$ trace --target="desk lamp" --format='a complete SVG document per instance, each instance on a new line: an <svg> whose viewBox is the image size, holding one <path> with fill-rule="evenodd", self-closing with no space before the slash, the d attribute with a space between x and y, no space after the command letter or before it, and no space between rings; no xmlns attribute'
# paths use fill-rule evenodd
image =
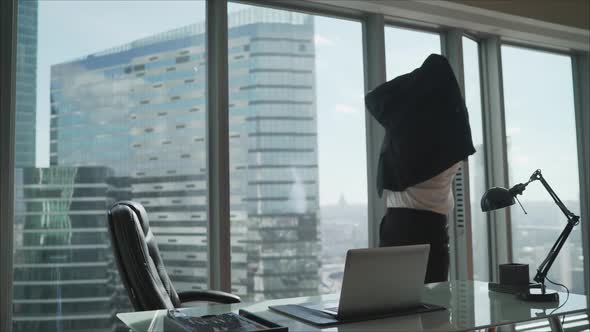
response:
<svg viewBox="0 0 590 332"><path fill-rule="evenodd" d="M563 203L541 174L541 170L536 170L531 176L527 182L517 184L509 189L498 187L491 188L484 193L481 200L481 207L483 212L504 208L515 204L515 199L518 201L517 195L522 195L527 186L532 182L537 180L541 182L544 187L556 204L567 218L567 223L564 229L550 250L547 256L539 266L536 274L534 278L535 283L529 283L527 292L518 295L525 300L543 302L554 302L559 301L558 293L547 293L545 285L545 280L548 272L572 230L579 222L579 217L567 209ZM534 294L529 291L534 288L541 288L541 294Z"/></svg>

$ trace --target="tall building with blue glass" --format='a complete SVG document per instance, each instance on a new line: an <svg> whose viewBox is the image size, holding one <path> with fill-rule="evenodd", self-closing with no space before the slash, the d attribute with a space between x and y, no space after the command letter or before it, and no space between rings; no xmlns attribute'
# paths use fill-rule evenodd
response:
<svg viewBox="0 0 590 332"><path fill-rule="evenodd" d="M15 167L26 167L35 166L36 148L36 109L37 87L36 83L37 67L37 46L38 14L38 0L18 0L17 5L18 11L16 71L16 89L17 93L15 103L15 131L16 135L15 142Z"/></svg>
<svg viewBox="0 0 590 332"><path fill-rule="evenodd" d="M178 290L207 288L208 282L207 225L206 58L204 25L195 24L169 31L51 67L50 169L81 169L97 172L96 181L109 187L108 196L99 198L107 203L121 199L136 200L145 206L169 275ZM315 98L315 59L313 17L304 14L276 12L258 8L252 8L229 15L230 166L232 277L232 291L249 299L271 298L315 294L319 288L320 257L316 103ZM55 286L65 274L45 274L43 259L27 264L30 273L20 277L23 285L33 282L46 294L60 290L58 303L71 303L54 307L43 306L44 300L34 294L23 293L21 311L15 310L16 320L27 314L26 304L35 306L37 316L51 321L44 325L46 331L111 330L117 328L108 317L128 304L120 300L121 288L117 278L105 278L105 273L116 273L110 257L107 261L94 255L76 256L76 262L68 255L62 257L70 277L69 284L81 282L88 286L82 293ZM67 218L61 227L102 240L95 244L110 249L105 220L104 224L91 225L81 219ZM93 314L104 315L103 320L92 320L76 303L87 303L106 296L114 299L93 309ZM96 275L91 265L98 263L107 264L108 268ZM88 214L107 208L88 205L76 204L76 207L88 206ZM71 250L77 249L70 241L55 245ZM45 202L52 198L39 194L35 199ZM28 261L27 251L22 249L23 260ZM22 234L27 234L28 224L24 224ZM109 169L109 176L104 176L102 169ZM23 213L27 214L30 206L26 204ZM42 308L51 308L44 316Z"/></svg>

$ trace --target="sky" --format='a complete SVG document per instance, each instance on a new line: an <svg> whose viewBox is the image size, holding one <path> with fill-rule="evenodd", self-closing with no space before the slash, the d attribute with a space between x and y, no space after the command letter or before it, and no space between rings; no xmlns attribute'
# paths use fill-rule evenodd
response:
<svg viewBox="0 0 590 332"><path fill-rule="evenodd" d="M502 51L507 134L509 138L509 153L511 182L525 181L535 169L541 168L549 181L563 199L577 199L579 194L570 59L564 56L504 46ZM367 196L364 89L362 46L362 27L360 22L315 16L316 68L320 188L320 205L334 204L343 196L349 203L366 204ZM37 166L48 166L49 134L49 71L51 65L74 59L164 31L205 20L205 1L68 1L40 0L39 5L37 128ZM431 53L440 53L440 38L435 34L389 27L385 30L387 79L413 70ZM543 190L531 189L525 199L548 199ZM478 61L464 61L471 66L465 69L467 77ZM229 12L238 10L245 5L229 4ZM474 89L478 82L466 82L466 90ZM474 114L469 117L481 122L481 114ZM473 140L481 142L481 135L475 132ZM482 111L476 107L470 107L471 113ZM468 98L468 105L478 103Z"/></svg>
<svg viewBox="0 0 590 332"><path fill-rule="evenodd" d="M526 181L536 169L541 169L545 178L562 200L579 200L579 184L572 74L572 64L569 56L552 54L510 46L502 46L506 132L507 136L510 181L513 183ZM525 199L550 199L540 183L535 183L527 188Z"/></svg>

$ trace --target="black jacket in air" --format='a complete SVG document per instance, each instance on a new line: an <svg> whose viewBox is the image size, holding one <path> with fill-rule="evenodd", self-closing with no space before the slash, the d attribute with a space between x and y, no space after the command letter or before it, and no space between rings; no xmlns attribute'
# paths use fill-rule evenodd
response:
<svg viewBox="0 0 590 332"><path fill-rule="evenodd" d="M454 164L465 159L475 151L472 141L467 111L458 83L446 58L432 53L421 66L410 73L399 76L377 87L365 96L365 103L369 113L387 130L381 149L378 166L377 179L377 187L380 197L384 189L400 191L431 178L447 169Z"/></svg>

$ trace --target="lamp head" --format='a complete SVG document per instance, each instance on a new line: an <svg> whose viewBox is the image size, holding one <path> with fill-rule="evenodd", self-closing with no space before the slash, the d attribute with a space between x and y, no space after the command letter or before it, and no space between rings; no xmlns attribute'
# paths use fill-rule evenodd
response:
<svg viewBox="0 0 590 332"><path fill-rule="evenodd" d="M482 197L481 202L481 208L483 212L486 212L507 207L515 204L514 194L509 190L505 188L499 187L493 187L486 191Z"/></svg>

